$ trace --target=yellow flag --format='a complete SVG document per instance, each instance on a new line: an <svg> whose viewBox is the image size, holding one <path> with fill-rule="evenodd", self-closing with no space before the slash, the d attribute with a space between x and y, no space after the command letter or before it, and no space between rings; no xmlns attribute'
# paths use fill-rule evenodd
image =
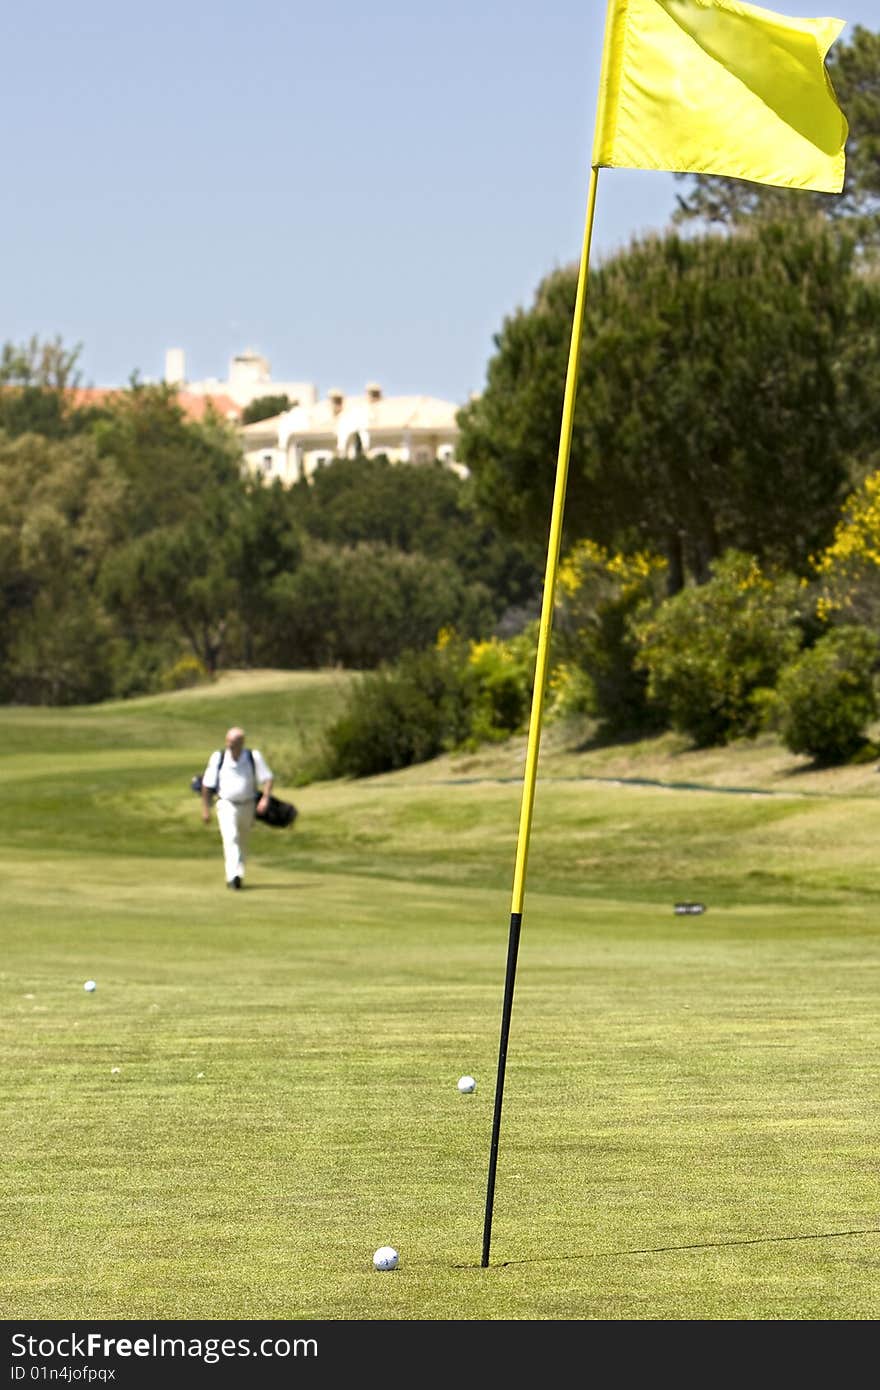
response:
<svg viewBox="0 0 880 1390"><path fill-rule="evenodd" d="M823 63L845 22L834 18L789 18L738 0L608 0L592 167L621 167L729 176L766 184L838 193L843 187L848 127Z"/></svg>

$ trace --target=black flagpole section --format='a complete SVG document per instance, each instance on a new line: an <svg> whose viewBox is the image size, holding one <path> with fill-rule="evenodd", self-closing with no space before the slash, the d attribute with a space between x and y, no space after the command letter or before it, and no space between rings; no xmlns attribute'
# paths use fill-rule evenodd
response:
<svg viewBox="0 0 880 1390"><path fill-rule="evenodd" d="M518 950L522 917L522 913L511 913L507 965L503 1004L500 1042L488 1179L481 1266L485 1268L489 1263L489 1255L495 1182L499 1140L504 1081Z"/></svg>

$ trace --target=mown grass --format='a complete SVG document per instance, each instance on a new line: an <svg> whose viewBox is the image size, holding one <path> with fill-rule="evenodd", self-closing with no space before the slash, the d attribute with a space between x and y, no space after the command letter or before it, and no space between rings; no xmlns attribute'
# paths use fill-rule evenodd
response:
<svg viewBox="0 0 880 1390"><path fill-rule="evenodd" d="M519 792L513 747L359 783L296 784L296 757L338 701L344 677L264 675L203 691L88 710L0 710L7 776L2 803L3 953L0 968L0 1099L2 1106L0 1316L7 1318L652 1319L866 1319L878 1316L878 1009L876 798L872 784L813 779L809 795L672 789L572 778L611 775L608 753L550 746L538 787L507 1073L489 1270L480 1257ZM247 892L225 892L216 827L204 829L188 781L233 721L273 758L286 749L282 786L302 812L292 832L256 830ZM388 1242L401 1250L401 1268L386 1276L372 1271L372 1250ZM644 762L674 781L681 753L652 747ZM676 900L704 901L703 916L676 916ZM767 787L779 776L779 750L766 746ZM478 1077L477 1092L461 1097L454 1084L464 1071ZM735 785L738 750L730 750L721 777Z"/></svg>

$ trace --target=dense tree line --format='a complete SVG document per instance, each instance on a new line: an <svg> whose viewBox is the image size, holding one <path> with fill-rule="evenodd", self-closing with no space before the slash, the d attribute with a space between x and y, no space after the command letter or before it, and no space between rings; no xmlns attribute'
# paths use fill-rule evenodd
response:
<svg viewBox="0 0 880 1390"><path fill-rule="evenodd" d="M195 423L186 418L172 388L132 384L96 409L75 408L75 350L33 342L21 348L6 345L0 367L0 700L39 703L83 702L150 691L239 665L369 667L432 641L446 625L473 636L489 632L510 606L534 600L538 572L477 513L469 484L440 465L392 465L385 459L337 462L313 483L288 490L247 475L237 434L216 415Z"/></svg>

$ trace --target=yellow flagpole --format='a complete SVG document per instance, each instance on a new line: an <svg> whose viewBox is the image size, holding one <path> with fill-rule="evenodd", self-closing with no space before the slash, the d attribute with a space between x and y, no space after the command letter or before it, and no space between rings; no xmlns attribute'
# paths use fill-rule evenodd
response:
<svg viewBox="0 0 880 1390"><path fill-rule="evenodd" d="M550 528L538 641L513 886L511 911L522 913L529 842L532 821L543 710L549 662L550 642L561 539L577 384L578 364L586 301L586 291L598 177L598 170L592 167L591 172L583 245L578 280L564 396L555 486Z"/></svg>
<svg viewBox="0 0 880 1390"><path fill-rule="evenodd" d="M577 384L578 366L585 311L587 283L599 169L592 167L591 172L566 379L539 631L514 873L506 979L504 996L483 1240L482 1267L488 1266L495 1180L506 1057L533 811L543 710L548 671L550 642Z"/></svg>

